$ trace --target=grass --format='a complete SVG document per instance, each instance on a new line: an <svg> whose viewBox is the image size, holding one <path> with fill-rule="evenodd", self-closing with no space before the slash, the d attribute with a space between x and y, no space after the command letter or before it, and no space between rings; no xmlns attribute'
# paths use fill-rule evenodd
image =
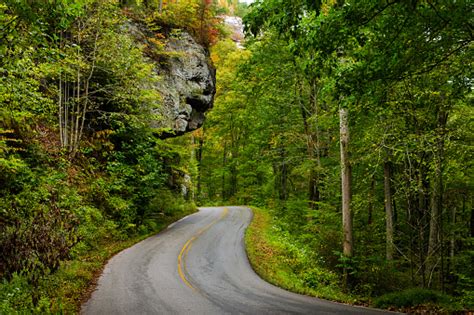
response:
<svg viewBox="0 0 474 315"><path fill-rule="evenodd" d="M79 313L81 305L88 299L95 287L96 282L108 260L117 253L164 229L170 224L191 213L196 210L188 209L172 216L163 216L156 228L153 232L135 236L125 240L114 238L102 239L95 248L79 256L73 260L62 262L61 266L56 272L41 279L38 290L40 298L38 305L33 306L31 300L31 287L22 276L15 276L12 281L0 283L0 314L54 314L63 313L68 314Z"/></svg>
<svg viewBox="0 0 474 315"><path fill-rule="evenodd" d="M340 289L338 277L329 271L322 268L310 262L311 258L306 256L304 249L298 249L288 236L283 233L274 226L270 213L266 210L254 207L252 207L254 216L252 221L246 232L245 241L247 253L250 262L255 271L260 277L268 282L293 292L345 303L352 303L357 302L355 298L345 293Z"/></svg>

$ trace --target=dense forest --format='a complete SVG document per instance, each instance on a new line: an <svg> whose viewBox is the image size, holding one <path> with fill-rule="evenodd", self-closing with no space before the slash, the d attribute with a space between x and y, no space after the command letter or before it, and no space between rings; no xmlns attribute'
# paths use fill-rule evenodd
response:
<svg viewBox="0 0 474 315"><path fill-rule="evenodd" d="M198 198L219 203L251 204L271 210L272 230L288 254L289 272L302 281L300 287L314 288L315 294L347 301L351 300L325 291L324 282L366 301L390 292L400 292L392 300L406 294L405 300L415 300L431 292L443 292L455 297L447 304L473 309L473 239L474 235L472 142L473 138L472 75L473 6L471 1L288 1L266 0L254 2L244 19L247 36L246 51L239 50L231 41L221 41L214 46L212 56L217 68L218 89L215 108L209 115L203 129L198 132L200 181L196 184Z"/></svg>
<svg viewBox="0 0 474 315"><path fill-rule="evenodd" d="M258 0L249 6L232 0L43 0L0 0L0 314L77 312L96 276L111 255L160 230L172 222L196 210L196 205L246 204L253 208L258 229L252 228L247 236L248 255L258 273L268 281L295 291L339 301L384 307L401 307L430 303L435 311L474 310L474 256L472 80L473 5L469 0L415 1L358 1ZM163 95L154 87L163 79L154 71L178 55L164 49L169 38L177 38L188 32L209 56L218 72L214 106L201 128L175 138L169 127L155 123L162 120ZM221 17L233 14L244 18L246 39L244 45L234 42ZM137 40L136 28L146 29L147 38ZM267 243L264 251L254 246L267 236Z"/></svg>

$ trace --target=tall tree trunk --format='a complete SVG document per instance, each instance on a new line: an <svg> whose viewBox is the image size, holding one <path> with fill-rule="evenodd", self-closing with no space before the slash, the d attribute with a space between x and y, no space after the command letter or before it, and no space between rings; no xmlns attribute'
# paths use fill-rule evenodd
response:
<svg viewBox="0 0 474 315"><path fill-rule="evenodd" d="M62 84L63 86L62 79L62 75L61 71L59 75L58 94L58 105L59 109L58 113L59 117L59 126L60 140L61 146L64 142L64 136L63 117L63 93Z"/></svg>
<svg viewBox="0 0 474 315"><path fill-rule="evenodd" d="M444 260L442 246L442 222L443 192L443 174L444 146L444 131L447 120L447 113L442 109L440 109L438 115L437 151L435 155L435 172L433 188L431 199L431 205L429 229L428 257L430 258L430 269L435 269L435 255L439 251L441 260L440 280L442 288L444 285Z"/></svg>
<svg viewBox="0 0 474 315"><path fill-rule="evenodd" d="M280 150L280 160L281 158L280 164L281 162L280 171L280 183L279 191L280 191L279 195L279 199L282 200L287 200L288 194L287 189L288 173L286 159L286 151L284 147L283 146Z"/></svg>
<svg viewBox="0 0 474 315"><path fill-rule="evenodd" d="M315 80L310 80L310 87L309 106L307 107L302 100L303 96L302 97L303 91L302 84L300 78L295 78L295 98L297 99L303 122L304 132L306 139L307 159L313 163L315 156L315 147L318 151L317 158L317 164L320 168L319 148L316 143L317 137L313 134L309 119L315 112L315 108L317 105L315 84ZM308 180L308 194L309 206L312 210L317 208L317 204L320 200L319 191L319 183L318 172L314 171L314 166L311 166L311 168Z"/></svg>
<svg viewBox="0 0 474 315"><path fill-rule="evenodd" d="M456 233L454 229L456 225L456 206L452 206L451 209L451 229L450 240L449 245L450 243L449 252L449 258L447 268L447 273L449 274L453 264L455 255L455 241Z"/></svg>
<svg viewBox="0 0 474 315"><path fill-rule="evenodd" d="M64 141L62 145L63 149L67 149L68 145L68 141L69 123L69 103L70 97L69 99L70 90L70 86L68 82L66 77L64 93L64 97L63 101L64 103L64 111L63 109L64 118L63 123L64 121L64 129L63 127L64 135Z"/></svg>
<svg viewBox="0 0 474 315"><path fill-rule="evenodd" d="M384 164L384 201L386 217L386 258L388 261L393 260L394 248L394 241L393 234L394 236L393 215L391 187L391 165L387 160Z"/></svg>
<svg viewBox="0 0 474 315"><path fill-rule="evenodd" d="M97 46L99 35L99 31L97 31L95 35L94 46L92 56L92 63L89 74L85 81L84 86L83 104L82 111L81 116L82 114L82 119L81 123L77 137L77 141L79 145L79 143L81 139L83 134L85 121L86 119L86 115L88 111L89 101L89 92L90 82L95 70L96 60Z"/></svg>
<svg viewBox="0 0 474 315"><path fill-rule="evenodd" d="M227 161L227 143L228 142L224 141L223 158L223 165L222 180L221 191L222 195L222 199L224 202L227 198L227 196L225 186L225 172Z"/></svg>
<svg viewBox="0 0 474 315"><path fill-rule="evenodd" d="M238 169L239 147L239 132L237 128L232 128L231 142L231 146L230 151L232 159L230 165L230 197L234 197L237 193L238 189Z"/></svg>
<svg viewBox="0 0 474 315"><path fill-rule="evenodd" d="M159 7L158 11L159 9L159 14L162 14L163 6L163 0L159 0Z"/></svg>
<svg viewBox="0 0 474 315"><path fill-rule="evenodd" d="M204 139L204 128L201 128L202 132L203 133L198 136L198 147L196 151L197 171L197 194L198 198L200 198L202 193L202 172L201 168L203 151Z"/></svg>
<svg viewBox="0 0 474 315"><path fill-rule="evenodd" d="M416 196L418 205L416 210L417 216L416 220L416 225L418 233L417 242L418 240L418 246L417 250L419 254L419 260L420 270L422 278L422 288L426 287L427 283L426 278L426 271L430 272L429 265L427 259L428 257L426 251L426 228L429 224L427 220L428 219L427 215L428 203L426 199L426 195L425 191L430 190L426 186L426 172L424 166L424 162L421 151L418 155L419 160L417 170L417 187Z"/></svg>
<svg viewBox="0 0 474 315"><path fill-rule="evenodd" d="M339 112L340 118L340 146L341 168L342 207L343 242L343 255L348 258L353 257L353 228L351 206L351 167L349 159L349 154L348 150L349 140L348 110L342 107ZM344 286L347 288L350 282L350 274L349 273L350 265L346 265L344 269Z"/></svg>
<svg viewBox="0 0 474 315"><path fill-rule="evenodd" d="M349 137L348 114L348 110L344 108L340 108L340 143L341 165L342 200L343 235L343 254L347 257L353 257L353 230L351 206L351 167L348 154Z"/></svg>
<svg viewBox="0 0 474 315"><path fill-rule="evenodd" d="M310 82L310 92L311 111L314 118L313 126L312 130L314 130L314 136L312 133L310 139L313 140L309 143L312 157L316 152L316 159L317 171L312 167L310 174L310 197L311 207L314 209L318 209L318 203L320 200L320 194L319 187L320 183L321 161L321 143L319 125L319 114L318 94L317 79L313 78Z"/></svg>
<svg viewBox="0 0 474 315"><path fill-rule="evenodd" d="M375 186L375 176L374 174L371 178L371 181L369 193L368 215L367 224L370 225L373 223L373 212L374 206Z"/></svg>
<svg viewBox="0 0 474 315"><path fill-rule="evenodd" d="M474 237L474 208L471 201L470 221L470 235L473 239ZM466 200L467 199L466 195L464 195L463 200L463 213L465 212Z"/></svg>

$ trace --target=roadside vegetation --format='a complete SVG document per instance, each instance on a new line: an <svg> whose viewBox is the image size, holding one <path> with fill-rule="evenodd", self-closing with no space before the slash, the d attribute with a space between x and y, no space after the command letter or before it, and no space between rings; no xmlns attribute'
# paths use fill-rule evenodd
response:
<svg viewBox="0 0 474 315"><path fill-rule="evenodd" d="M294 292L339 302L350 303L357 302L355 298L343 292L340 287L340 279L336 273L322 267L318 263L318 258L310 248L301 243L278 225L273 215L267 210L260 208L252 207L253 219L246 232L245 241L247 253L251 264L257 274L265 280L275 285Z"/></svg>
<svg viewBox="0 0 474 315"><path fill-rule="evenodd" d="M248 258L255 272L263 279L277 286L293 292L342 303L373 307L409 313L426 312L434 312L438 314L447 314L464 310L462 305L450 296L434 290L417 288L396 291L377 297L373 297L344 290L342 280L338 273L322 266L318 254L308 244L301 242L298 237L289 234L277 219L278 215L269 210L263 208L251 207L254 217L246 232L245 241Z"/></svg>
<svg viewBox="0 0 474 315"><path fill-rule="evenodd" d="M170 224L189 214L193 213L197 209L191 204L186 205L183 203L172 215L163 217L156 221L154 228L147 231L143 230L139 233L124 235L118 235L117 230L112 228L106 233L96 235L97 239L92 247L79 252L74 249L75 253L72 253L69 259L62 261L58 269L51 273L41 275L35 283L31 283L30 274L26 272L13 274L9 281L5 280L0 286L0 314L57 314L62 313L69 314L78 313L82 303L86 302L92 292L105 264L115 254L150 236L159 232Z"/></svg>

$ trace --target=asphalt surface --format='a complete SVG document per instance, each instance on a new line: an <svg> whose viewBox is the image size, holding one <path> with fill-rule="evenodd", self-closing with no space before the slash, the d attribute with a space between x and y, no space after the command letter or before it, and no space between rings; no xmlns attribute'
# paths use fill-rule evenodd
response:
<svg viewBox="0 0 474 315"><path fill-rule="evenodd" d="M292 293L276 287L264 281L256 275L249 264L245 251L243 237L252 215L249 209L242 207L220 207L218 208L201 208L199 212L183 219L172 225L166 230L123 251L109 261L90 300L83 305L81 314L377 314L392 313L366 308L349 306Z"/></svg>

